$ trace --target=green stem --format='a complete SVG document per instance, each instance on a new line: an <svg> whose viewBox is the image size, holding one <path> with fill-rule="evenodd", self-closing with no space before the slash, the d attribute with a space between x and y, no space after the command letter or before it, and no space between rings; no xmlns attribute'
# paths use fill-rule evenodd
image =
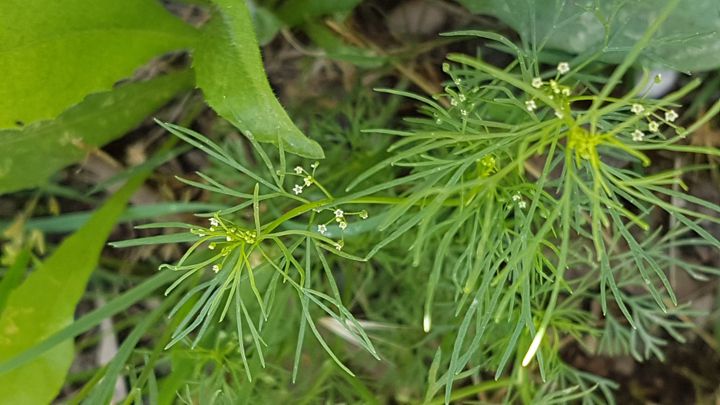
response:
<svg viewBox="0 0 720 405"><path fill-rule="evenodd" d="M483 392L505 387L511 385L511 381L508 379L501 379L494 381L489 381L467 387L462 388L454 391L450 398L451 401L455 401L464 398ZM445 403L445 398L444 397L439 397L427 403L429 405L441 405Z"/></svg>

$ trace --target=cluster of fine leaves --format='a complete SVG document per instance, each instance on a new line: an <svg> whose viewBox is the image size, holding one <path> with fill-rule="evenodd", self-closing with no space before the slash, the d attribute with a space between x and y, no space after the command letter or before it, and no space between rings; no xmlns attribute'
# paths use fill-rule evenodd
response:
<svg viewBox="0 0 720 405"><path fill-rule="evenodd" d="M427 402L439 395L445 402L481 391L502 389L508 402L558 402L580 399L587 404L612 401L613 382L573 368L558 355L568 341L584 347L588 339L599 339L594 352L612 354L631 354L639 360L663 356L663 331L681 341L692 311L677 301L665 273L670 263L700 279L718 271L675 261L669 247L686 244L720 249L720 242L702 227L701 221L719 222L715 216L667 204L669 196L720 214L719 206L673 190L691 168L662 172L651 171L650 151L715 152L680 144L702 121L686 129L677 125L677 101L698 85L696 81L660 100L645 99L641 92L651 80L647 77L620 97L611 96L631 64L671 12L668 6L609 78L578 74L578 69L594 61L580 57L543 70L536 59L495 34L475 31L455 34L494 38L513 52L516 61L502 69L465 55L451 55L445 69L450 78L444 93L431 99L396 90L385 91L420 101L422 117L410 119L408 130L372 130L392 138L386 157L329 190L316 172L317 163L288 170L283 150L274 159L252 142L266 170L250 170L233 157L241 153L234 146L220 147L198 134L175 126L167 129L249 179L251 184L230 187L228 174L185 182L236 201L226 209L209 214L209 225L174 225L188 230L176 236L194 243L179 263L166 268L183 274L170 290L193 280L180 304L199 297L180 320L169 344L187 340L192 347L202 344L214 319L235 324L237 344L248 380L253 381L253 359L265 367L267 339L280 339L271 327L275 298L293 290L298 299L289 311L299 323L291 379L295 381L308 329L327 353L346 373L352 373L317 329L318 317L338 337L375 355L392 357L392 338L385 335L385 348L376 349L368 338L373 328L398 322L417 326L427 335L415 344L434 350L425 395ZM353 259L393 272L371 289L374 296L385 294L383 285L400 290L414 284L411 294L386 298L417 303L399 315L363 304L361 312L371 319L359 319L343 298L338 277ZM648 217L653 210L662 210L677 221L669 234L650 227ZM469 378L483 380L489 377L495 382L455 392ZM132 243L174 242L171 236ZM369 211L369 220L349 221L348 212L365 217ZM602 309L601 318L588 310L595 301ZM235 307L236 319L226 319ZM718 111L716 104L704 120ZM244 299L256 300L251 309Z"/></svg>

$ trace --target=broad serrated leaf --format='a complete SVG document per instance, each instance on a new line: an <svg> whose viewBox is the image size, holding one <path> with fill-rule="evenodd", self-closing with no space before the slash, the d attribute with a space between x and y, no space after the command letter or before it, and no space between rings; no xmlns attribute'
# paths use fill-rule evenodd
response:
<svg viewBox="0 0 720 405"><path fill-rule="evenodd" d="M474 13L493 15L512 27L528 42L535 41L539 44L546 42L547 47L574 53L582 53L592 50L602 51L602 60L614 63L621 62L637 41L657 17L667 0L590 0L568 1L542 0L459 0ZM677 7L641 54L641 61L654 65L659 65L685 71L711 70L720 66L720 3L716 0L688 0ZM609 42L604 45L605 25L609 27Z"/></svg>
<svg viewBox="0 0 720 405"><path fill-rule="evenodd" d="M217 8L213 19L206 25L201 39L193 55L197 86L202 89L208 104L221 116L231 122L246 134L261 142L282 142L286 151L310 158L320 158L324 156L322 149L318 143L306 137L293 123L275 96L265 75L260 52L255 36L250 15L244 1L232 0L214 0Z"/></svg>
<svg viewBox="0 0 720 405"><path fill-rule="evenodd" d="M35 0L2 0L0 4L0 122L0 128L16 127L40 120L53 118L69 107L81 101L87 94L110 89L115 82L132 74L135 69L155 56L171 51L191 47L198 34L193 28L170 14L155 0L69 0L57 1Z"/></svg>
<svg viewBox="0 0 720 405"><path fill-rule="evenodd" d="M192 88L192 73L188 71L166 75L147 81L123 85L112 91L89 96L81 103L65 112L55 120L40 122L22 129L8 129L0 131L0 194L41 185L55 172L65 166L82 160L92 148L100 146L121 136L139 124L143 119L173 98L178 92Z"/></svg>
<svg viewBox="0 0 720 405"><path fill-rule="evenodd" d="M0 363L43 341L72 322L76 306L83 294L90 275L96 267L105 241L130 197L145 178L144 173L131 180L105 203L80 230L64 240L53 254L46 260L18 287L11 293L0 319ZM73 341L67 340L29 362L0 375L0 402L8 404L49 404L60 391L74 356Z"/></svg>

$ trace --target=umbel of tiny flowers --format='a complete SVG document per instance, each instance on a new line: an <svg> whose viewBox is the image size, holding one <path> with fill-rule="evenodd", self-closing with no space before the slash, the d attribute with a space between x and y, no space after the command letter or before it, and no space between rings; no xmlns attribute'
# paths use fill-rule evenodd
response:
<svg viewBox="0 0 720 405"><path fill-rule="evenodd" d="M344 231L347 227L347 223L344 216L344 211L338 208L334 212L336 222L338 222L338 227L342 230Z"/></svg>
<svg viewBox="0 0 720 405"><path fill-rule="evenodd" d="M327 235L328 231L327 225L334 220L337 224L339 229L342 231L346 230L348 226L347 215L355 215L359 216L363 221L369 217L367 210L363 210L356 212L346 212L339 208L331 208L332 214L333 212L333 217L325 223L317 225L317 232L323 235ZM315 212L320 212L323 210L318 210Z"/></svg>
<svg viewBox="0 0 720 405"><path fill-rule="evenodd" d="M515 202L520 209L525 209L527 205L520 194L521 193L515 193L512 197L512 201Z"/></svg>
<svg viewBox="0 0 720 405"><path fill-rule="evenodd" d="M565 108L569 108L569 100L567 99L572 93L571 88L568 86L560 84L556 79L552 79L545 83L541 77L534 77L531 82L531 86L536 89L543 89L550 99L557 100L562 107L554 111L556 117L562 119L565 115L563 111ZM537 102L533 99L525 101L525 107L527 111L532 112L538 109ZM561 62L558 66L558 75L567 73L570 68L568 62Z"/></svg>
<svg viewBox="0 0 720 405"><path fill-rule="evenodd" d="M305 170L302 166L296 166L293 170L293 174L298 176L302 176L303 185L297 184L294 185L292 190L295 195L299 195L303 192L305 187L309 187L315 184L314 174L316 170L319 165L319 162L315 162L311 164L312 172L310 173Z"/></svg>

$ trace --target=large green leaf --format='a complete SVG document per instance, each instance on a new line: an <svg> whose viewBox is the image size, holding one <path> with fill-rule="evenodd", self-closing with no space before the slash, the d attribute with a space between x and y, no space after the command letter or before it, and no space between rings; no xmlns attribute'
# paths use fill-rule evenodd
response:
<svg viewBox="0 0 720 405"><path fill-rule="evenodd" d="M538 0L459 0L474 13L494 15L517 31L528 42L534 41L540 44L547 40L546 46L574 53L603 49L603 59L609 62L621 61L658 15L667 0L576 0L570 1ZM686 0L676 8L640 56L647 63L687 71L709 70L720 66L720 2L716 0ZM609 27L608 44L604 45L605 26Z"/></svg>
<svg viewBox="0 0 720 405"><path fill-rule="evenodd" d="M145 172L132 179L106 202L79 231L64 240L55 252L18 287L10 294L5 308L0 317L0 363L43 341L72 322L76 306L83 294L89 277L97 265L104 244L118 217L122 212L129 198L146 177ZM67 340L27 363L0 375L0 404L48 404L58 394L74 356L73 341Z"/></svg>
<svg viewBox="0 0 720 405"><path fill-rule="evenodd" d="M208 103L218 114L231 122L246 134L262 142L282 142L286 151L310 158L324 157L322 149L318 143L306 137L293 123L276 98L265 75L260 52L256 41L250 16L244 0L215 0L217 11L211 22L207 24L201 39L193 54L197 85L202 89Z"/></svg>
<svg viewBox="0 0 720 405"><path fill-rule="evenodd" d="M0 128L14 127L43 119L51 119L90 93L110 89L115 82L132 74L135 69L157 55L170 51L191 47L197 35L195 29L168 13L157 0L67 0L59 1L37 0L1 0L0 5L0 108Z"/></svg>
<svg viewBox="0 0 720 405"><path fill-rule="evenodd" d="M87 153L88 147L100 146L125 134L158 108L166 103L180 91L191 88L193 81L191 72L186 71L156 78L148 81L123 85L112 91L89 96L81 103L65 112L55 120L40 122L21 129L9 129L0 131L0 194L43 184L49 176L64 166L82 160Z"/></svg>

